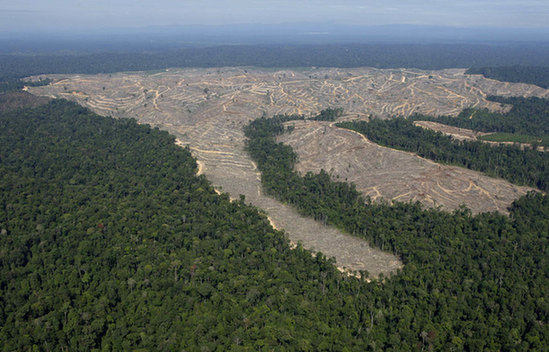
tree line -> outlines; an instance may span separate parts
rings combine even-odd
[[[375,284],[373,297],[377,311],[370,315],[372,332],[369,348],[373,350],[440,350],[491,351],[532,350],[543,349],[549,339],[548,321],[549,307],[545,301],[549,268],[547,260],[549,197],[538,193],[531,193],[512,204],[509,218],[495,212],[472,216],[469,210],[463,207],[451,213],[433,209],[425,209],[418,203],[395,203],[391,205],[371,202],[360,195],[353,185],[333,181],[325,171],[315,174],[301,175],[292,170],[297,157],[289,146],[276,142],[276,135],[287,132],[281,125],[292,116],[275,116],[269,119],[261,118],[250,123],[245,130],[248,140],[247,148],[262,174],[262,183],[267,193],[295,207],[302,213],[338,227],[347,232],[367,239],[371,244],[400,256],[405,264],[403,270],[387,278],[381,278],[383,284]]]
[[[535,66],[546,66],[549,56],[549,50],[542,46],[512,46],[453,44],[320,44],[316,45],[231,45],[207,47],[197,47],[151,52],[110,52],[86,54],[76,52],[71,55],[0,55],[0,80],[25,77],[31,75],[58,73],[68,74],[77,73],[87,74],[166,69],[172,67],[213,67],[246,66],[290,68],[295,67],[338,67],[415,68],[429,70],[460,67],[467,68],[474,66],[507,66],[515,64]]]
[[[354,130],[364,135],[373,142],[392,148],[413,152],[422,157],[438,162],[461,166],[485,173],[490,176],[503,178],[518,185],[526,185],[546,191],[549,186],[549,153],[541,152],[534,149],[522,149],[518,146],[508,145],[493,146],[479,141],[456,141],[451,137],[438,132],[422,128],[414,125],[412,120],[401,118],[395,118],[387,120],[374,119],[369,122],[361,121],[355,121],[338,123],[337,126]]]
[[[545,66],[535,66],[514,65],[510,66],[473,67],[467,70],[465,74],[481,74],[485,77],[507,82],[522,83],[534,84],[546,89],[549,88],[549,67]]]
[[[535,97],[510,97],[490,96],[486,99],[503,104],[513,105],[508,113],[500,113],[492,112],[486,109],[465,108],[458,116],[440,116],[436,117],[419,114],[411,115],[410,120],[419,120],[434,121],[453,126],[484,132],[500,132],[544,137],[549,135],[549,100]]]
[[[4,80],[0,80],[0,94],[2,94],[10,92],[19,91],[26,86],[31,86],[31,87],[47,85],[51,83],[51,79],[43,79],[35,81],[25,81],[15,78]]]

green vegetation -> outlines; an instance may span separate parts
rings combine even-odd
[[[489,96],[488,100],[512,105],[511,110],[506,114],[495,113],[485,109],[480,110],[471,108],[465,109],[456,117],[450,116],[445,116],[435,117],[416,114],[410,118],[413,120],[422,120],[433,121],[453,126],[484,132],[499,132],[508,134],[509,135],[499,134],[499,135],[500,141],[515,141],[519,142],[527,139],[536,141],[542,140],[536,144],[546,145],[549,138],[549,100],[533,97],[526,98],[522,97],[507,97]],[[490,140],[490,136],[483,139]],[[512,137],[510,134],[516,134]],[[520,137],[515,135],[524,135]]]
[[[196,165],[189,152],[174,145],[174,137],[131,120],[106,119],[67,101],[55,101],[34,109],[18,109],[0,114],[0,309],[0,350],[113,350],[290,350],[307,351],[336,350],[377,351],[466,350],[543,350],[549,343],[548,265],[549,197],[533,193],[514,203],[510,218],[496,213],[473,216],[465,209],[450,213],[423,209],[417,204],[376,205],[366,204],[351,185],[331,182],[327,174],[300,176],[291,171],[295,158],[291,148],[275,143],[274,134],[285,132],[282,123],[293,117],[261,118],[248,126],[249,146],[258,161],[269,189],[322,221],[338,225],[380,247],[400,254],[406,265],[399,274],[370,283],[340,274],[322,254],[313,257],[300,247],[290,251],[286,238],[269,226],[266,217],[241,201],[230,202],[227,195],[217,196],[204,177],[195,177]]]
[[[549,146],[549,135],[542,138],[529,135],[516,134],[508,133],[493,133],[495,134],[486,135],[478,137],[478,139],[487,141],[502,142],[523,143],[535,145],[545,146]]]
[[[549,305],[546,298],[549,293],[549,251],[549,197],[536,193],[531,193],[512,204],[509,218],[497,213],[485,213],[473,217],[465,207],[452,213],[423,209],[419,204],[397,203],[392,206],[372,203],[362,198],[352,185],[332,181],[326,172],[301,176],[292,170],[297,157],[290,147],[276,142],[275,136],[284,132],[283,122],[293,120],[293,116],[276,116],[270,119],[263,118],[254,121],[244,130],[249,138],[248,149],[262,173],[262,183],[269,194],[293,205],[302,213],[365,238],[378,247],[400,254],[405,264],[403,271],[386,279],[382,285],[370,284],[372,291],[368,295],[374,302],[375,310],[364,316],[358,306],[356,312],[366,323],[369,350],[398,350],[409,351],[426,349],[452,351],[481,351],[544,350],[549,342]]]
[[[340,118],[343,114],[343,108],[337,108],[331,109],[333,108],[329,108],[324,110],[323,110],[317,115],[310,118],[311,120],[322,121],[335,121],[339,116]]]
[[[547,190],[549,186],[549,154],[530,149],[521,150],[518,146],[503,145],[499,146],[492,146],[482,142],[468,141],[459,142],[441,133],[415,126],[412,121],[401,118],[386,120],[375,119],[370,122],[359,121],[338,123],[337,126],[354,130],[365,135],[372,141],[389,147],[416,153],[423,157],[439,162],[457,165],[482,172],[494,177],[500,177],[520,185],[528,185],[543,190]]]
[[[50,79],[39,80],[35,81],[25,81],[17,79],[8,79],[4,81],[0,81],[0,113],[3,112],[19,108],[32,107],[44,104],[50,99],[48,98],[34,96],[21,90],[26,86],[38,86],[47,85],[51,83]]]
[[[52,80],[48,79],[33,81],[24,81],[17,79],[8,79],[0,82],[0,94],[10,92],[21,90],[25,86],[41,86],[50,84]]]
[[[532,46],[528,47],[452,44],[321,44],[319,45],[233,45],[206,47],[191,47],[178,50],[166,50],[159,52],[119,52],[119,48],[112,52],[66,55],[0,55],[0,79],[25,77],[30,75],[60,73],[110,73],[115,72],[157,70],[173,67],[216,67],[245,66],[289,68],[302,67],[359,67],[436,69],[478,66],[497,66],[517,64],[530,65],[545,65],[549,60],[549,49],[542,46]]]
[[[276,349],[311,350],[366,350],[371,333],[369,314],[375,314],[374,323],[382,319],[372,295],[374,289],[353,278],[343,276],[321,254],[315,258],[301,248],[290,250],[286,239],[268,224],[268,220],[255,209],[240,202],[231,202],[226,194],[218,196],[204,177],[195,177],[196,165],[189,152],[174,145],[174,138],[166,133],[131,121],[100,117],[81,107],[65,101],[54,101],[37,109],[17,110],[0,114],[0,256],[0,350],[4,351],[177,350],[271,350]]]
[[[45,97],[41,97],[35,96],[27,92],[23,91],[14,91],[11,92],[0,94],[0,113],[15,109],[24,108],[36,107],[45,104],[52,99]]]
[[[533,66],[523,66],[516,65],[512,66],[484,67],[470,68],[465,74],[481,74],[485,77],[508,82],[519,82],[537,85],[545,89],[549,88],[549,67]]]
[[[549,100],[533,97],[526,98],[522,97],[505,97],[489,96],[488,100],[512,105],[511,110],[506,114],[495,113],[485,109],[480,110],[471,108],[464,109],[457,117],[449,116],[443,116],[435,117],[416,114],[411,117],[412,120],[423,120],[434,121],[458,127],[466,128],[483,132],[500,132],[524,134],[537,136],[540,135],[549,135]]]

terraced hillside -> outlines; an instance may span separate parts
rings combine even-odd
[[[199,161],[202,171],[218,188],[236,198],[241,194],[250,202],[265,210],[276,226],[285,229],[293,242],[302,241],[305,247],[321,251],[329,257],[335,256],[339,266],[355,270],[367,270],[373,275],[394,270],[401,265],[394,256],[372,249],[364,242],[299,216],[290,208],[262,194],[257,168],[244,151],[244,138],[242,127],[250,121],[264,114],[269,115],[284,113],[312,115],[327,107],[342,107],[353,118],[365,118],[369,115],[389,116],[395,114],[406,116],[415,112],[427,114],[457,114],[462,108],[472,106],[502,111],[507,108],[483,99],[487,95],[502,95],[549,96],[548,91],[532,85],[503,83],[478,76],[465,76],[463,70],[424,71],[403,69],[381,70],[368,68],[347,69],[264,70],[241,68],[218,69],[174,69],[153,73],[121,73],[109,75],[50,75],[55,82],[49,86],[28,88],[34,94],[65,98],[76,101],[100,114],[118,117],[131,117],[169,131],[177,136],[181,144],[190,148]],[[439,183],[447,192],[434,192],[425,197],[427,205],[443,205],[449,208],[465,203],[476,211],[502,210],[516,197],[526,190],[472,173],[462,177],[461,182],[452,182],[455,175],[448,171],[432,173],[437,167],[408,154],[401,154],[400,177],[406,180],[410,174],[405,167],[413,167],[416,174],[428,173],[434,184]],[[381,192],[394,177],[394,165],[380,172],[374,180],[365,180],[371,191],[377,189],[384,198],[394,198],[393,194]],[[421,199],[422,188],[415,187],[408,182],[392,184],[390,188],[402,199]],[[340,134],[338,143],[356,143],[356,134]],[[378,155],[374,153],[362,155],[365,165],[376,162]],[[470,190],[464,197],[448,200],[449,194],[459,194],[470,186]],[[310,133],[321,139],[325,134],[304,128],[302,138]],[[314,160],[307,161],[307,156],[302,154],[300,163],[312,163],[311,168],[328,167],[314,164]],[[337,148],[325,151],[337,158]],[[358,184],[362,181],[358,175],[350,177]],[[475,188],[475,181],[482,178],[482,183],[476,183],[480,189]],[[478,196],[485,193],[486,200],[479,200]],[[488,199],[503,198],[495,202]]]

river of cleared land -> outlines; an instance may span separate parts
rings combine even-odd
[[[415,112],[438,115],[458,113],[462,108],[471,106],[501,110],[508,108],[484,99],[487,94],[548,96],[548,91],[535,86],[504,83],[485,79],[479,76],[465,76],[463,70],[424,71],[403,69],[381,70],[368,68],[346,69],[263,70],[248,68],[223,68],[218,69],[173,69],[152,73],[126,73],[91,75],[49,75],[55,82],[49,86],[28,88],[34,94],[64,98],[76,101],[100,114],[118,117],[132,117],[173,133],[181,144],[190,148],[200,164],[200,170],[220,190],[228,193],[234,198],[244,195],[247,201],[266,211],[276,227],[284,230],[292,242],[301,242],[305,248],[322,252],[328,257],[335,257],[338,266],[353,270],[365,270],[374,275],[390,273],[402,265],[396,256],[370,247],[367,242],[301,216],[293,209],[263,194],[257,169],[244,150],[245,140],[242,129],[251,119],[282,113],[314,114],[326,107],[343,107],[348,114],[364,119],[369,115],[389,116],[396,114],[406,116]]]

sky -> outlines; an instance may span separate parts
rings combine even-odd
[[[102,28],[194,25],[263,24],[296,23],[300,22],[362,25],[411,24],[462,27],[549,27],[549,0],[360,0],[181,0],[0,0],[0,32]]]

